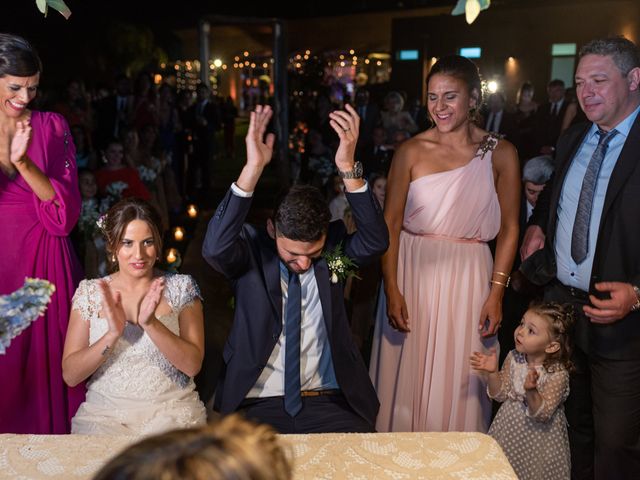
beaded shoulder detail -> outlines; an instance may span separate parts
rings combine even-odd
[[[485,135],[482,140],[477,150],[476,157],[480,156],[483,159],[488,152],[492,152],[496,148],[501,137],[500,135],[494,133],[490,133]]]

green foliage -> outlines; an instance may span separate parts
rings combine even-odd
[[[126,73],[130,75],[145,69],[150,64],[155,64],[169,61],[166,54],[160,47],[157,47],[153,33],[149,28],[126,23],[115,23],[110,26],[108,30],[109,46],[112,53],[117,64],[122,65]]]

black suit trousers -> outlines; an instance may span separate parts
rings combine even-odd
[[[575,369],[570,378],[570,394],[565,404],[565,411],[569,425],[569,437],[571,450],[572,480],[628,480],[640,478],[640,360],[612,360],[585,351],[575,344],[572,359]],[[573,304],[576,312],[576,322],[589,322],[582,309],[587,300],[572,295],[562,286],[554,284],[545,291],[545,300]]]

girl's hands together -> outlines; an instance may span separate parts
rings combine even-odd
[[[526,376],[524,384],[524,388],[526,391],[537,390],[537,383],[539,376],[538,372],[534,367],[530,367]]]

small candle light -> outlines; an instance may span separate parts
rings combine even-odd
[[[177,251],[175,248],[171,248],[168,252],[166,259],[168,264],[174,263],[177,259]]]
[[[174,236],[175,240],[180,241],[182,241],[184,238],[185,233],[183,228],[181,227],[176,227],[174,230]]]
[[[198,212],[197,208],[194,204],[190,204],[187,208],[187,212],[190,218],[194,218],[197,216]]]

